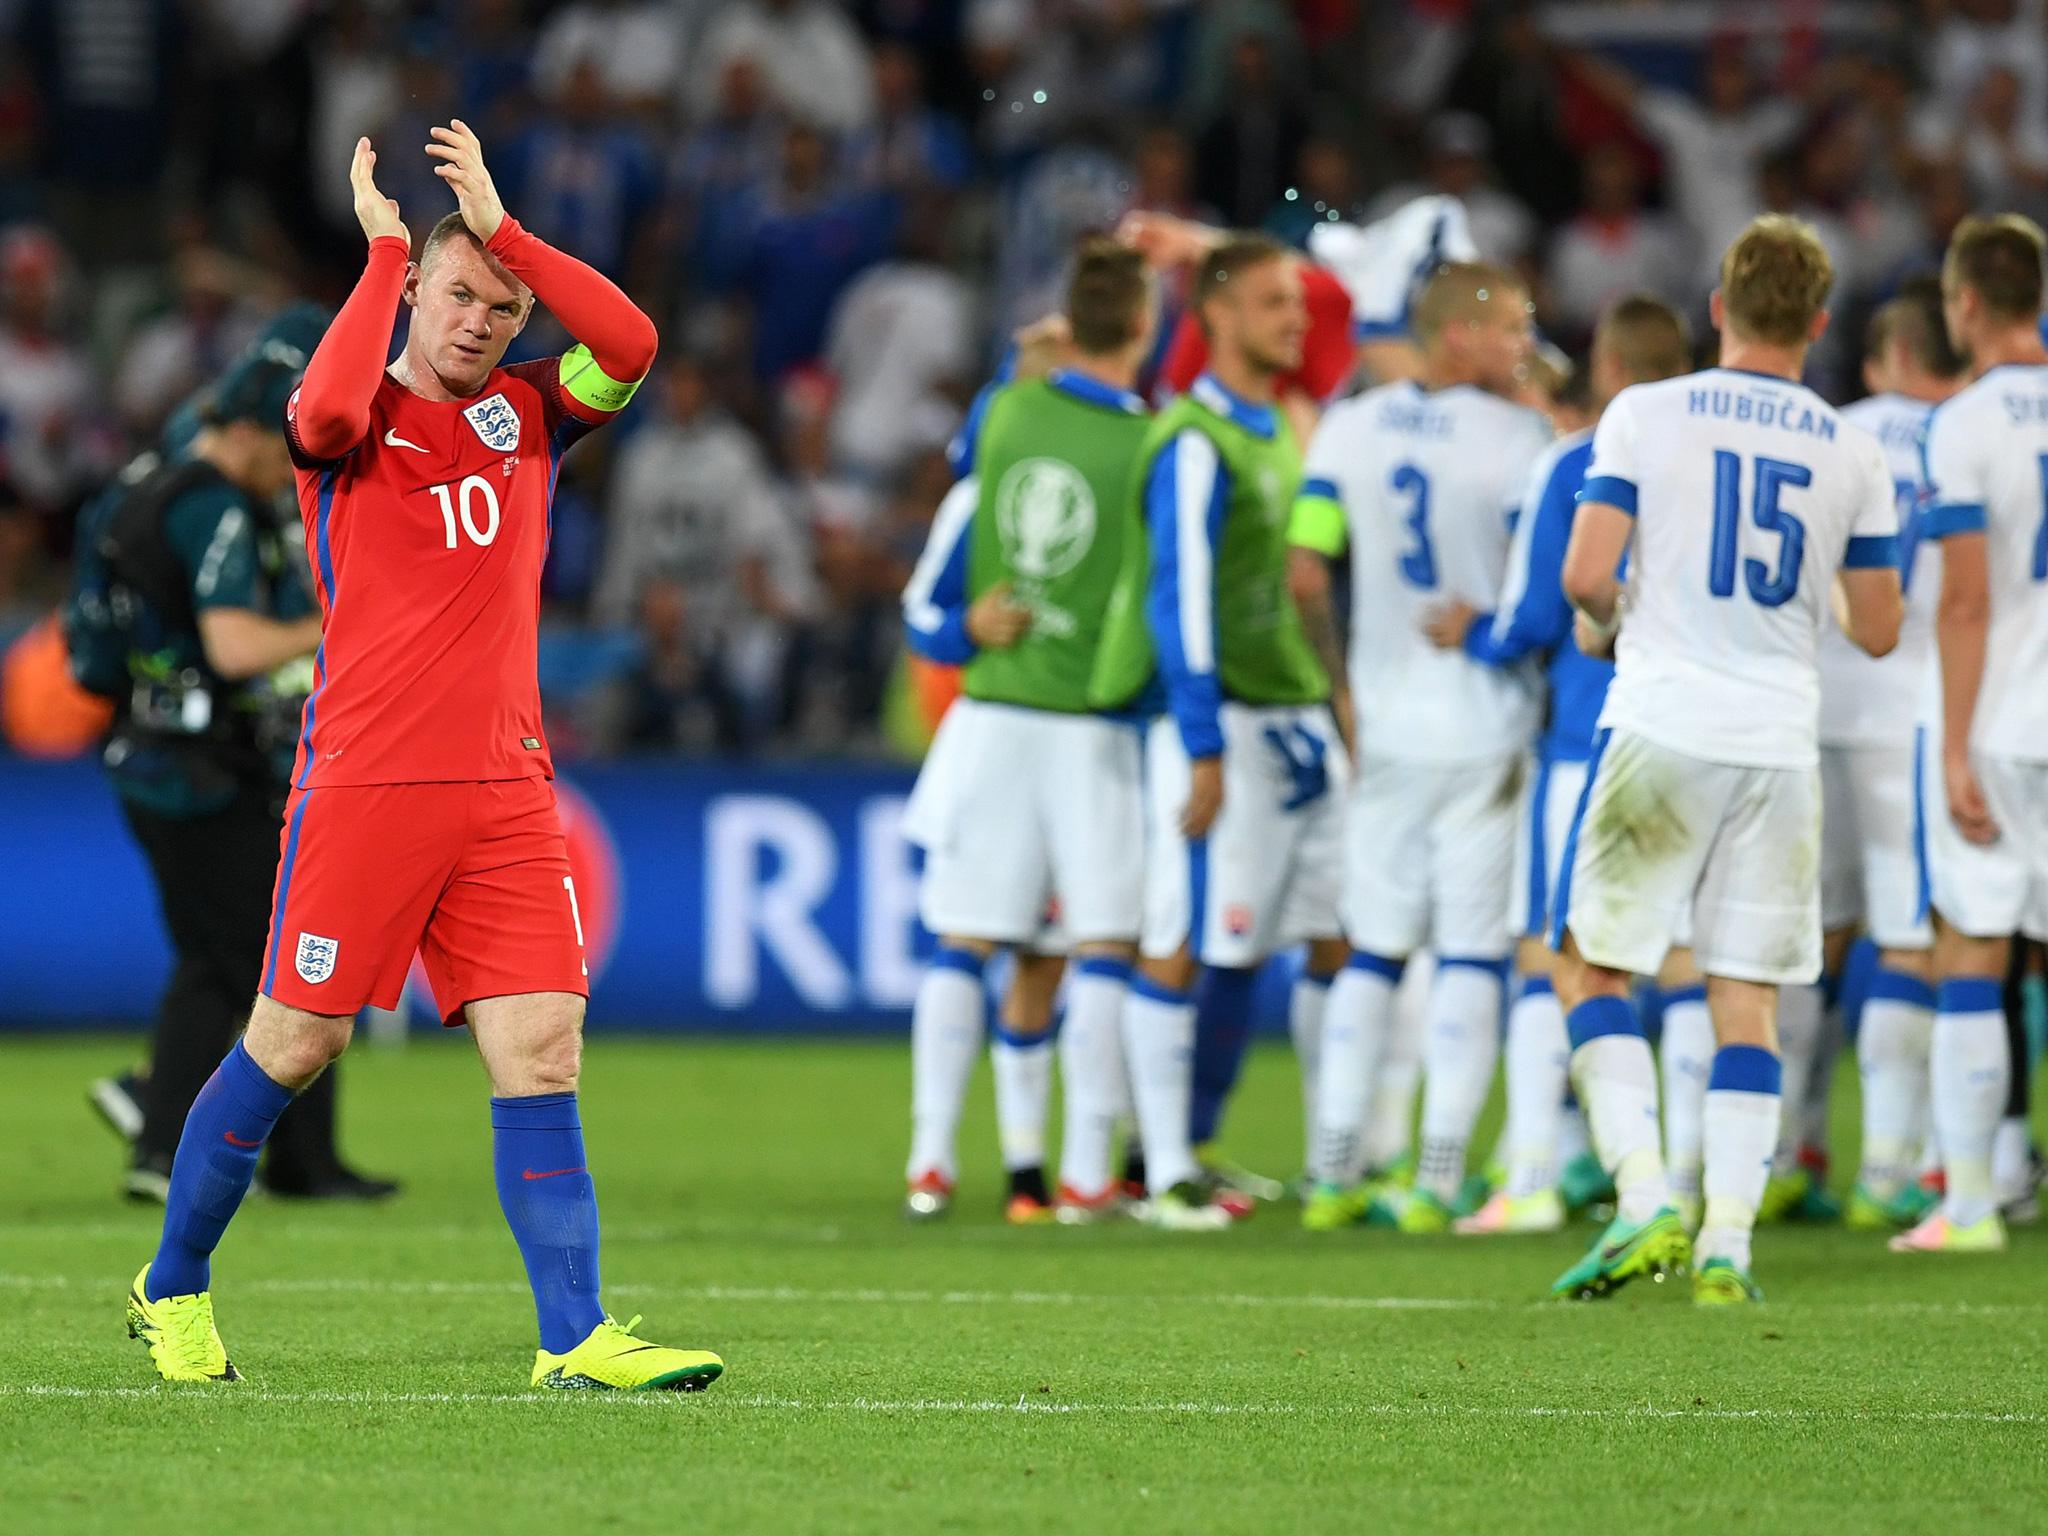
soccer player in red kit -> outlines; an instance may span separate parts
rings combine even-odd
[[[286,418],[323,628],[287,811],[264,974],[247,1030],[193,1104],[176,1154],[160,1249],[130,1288],[128,1322],[166,1380],[238,1380],[213,1323],[209,1258],[247,1189],[260,1147],[283,1107],[345,1049],[359,1008],[395,1006],[416,950],[444,1020],[470,1027],[490,1080],[496,1186],[531,1282],[541,1331],[533,1386],[697,1390],[722,1372],[717,1355],[652,1346],[606,1316],[599,1299],[597,1210],[575,1100],[586,982],[581,930],[541,723],[536,664],[539,591],[556,473],[565,450],[624,406],[656,354],[654,325],[605,277],[526,232],[502,209],[475,135],[457,120],[425,148],[459,205],[431,231],[415,265],[397,206],[374,186],[375,152],[360,140],[350,172],[357,215],[370,244],[365,271],[309,363]],[[499,362],[540,300],[579,342],[564,356],[505,368]],[[392,317],[401,300],[412,311],[403,353],[385,367]]]

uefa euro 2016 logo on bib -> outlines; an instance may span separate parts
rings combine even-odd
[[[1021,578],[1049,581],[1072,570],[1085,556],[1093,542],[1098,516],[1089,482],[1072,466],[1055,458],[1038,457],[1021,460],[1007,471],[998,486],[995,506],[997,527],[1008,561]]]
[[[520,435],[520,419],[503,393],[495,393],[464,410],[463,414],[486,446],[496,452],[508,452],[517,447]]]
[[[304,982],[315,985],[322,983],[333,974],[338,953],[338,939],[300,932],[295,957],[296,972]]]

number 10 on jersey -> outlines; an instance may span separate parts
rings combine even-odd
[[[493,485],[480,475],[468,475],[454,488],[445,483],[428,486],[428,491],[435,498],[445,526],[446,550],[458,548],[457,527],[459,521],[463,532],[478,546],[488,546],[494,541],[500,525],[500,506]],[[479,502],[485,515],[481,526],[477,519]]]

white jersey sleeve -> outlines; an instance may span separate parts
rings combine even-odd
[[[1504,584],[1513,517],[1532,464],[1549,444],[1549,426],[1540,415],[1465,386],[1431,393],[1405,381],[1345,401],[1326,414],[1312,458],[1310,482],[1320,478],[1344,509],[1351,547],[1352,637],[1349,659],[1361,754],[1414,762],[1457,763],[1490,759],[1526,747],[1539,720],[1540,686],[1534,666],[1502,670],[1461,651],[1440,650],[1427,639],[1422,626],[1435,607],[1454,598],[1482,611],[1492,609]]]
[[[1803,386],[1772,376],[1716,369],[1623,391],[1601,418],[1583,500],[1609,503],[1636,516],[1627,578],[1631,598],[1617,644],[1617,672],[1601,720],[1700,760],[1761,767],[1804,769],[1818,762],[1818,638],[1836,572],[1845,565],[1897,564],[1897,520],[1891,479],[1879,444]]]
[[[1361,342],[1407,335],[1410,309],[1417,288],[1441,263],[1479,259],[1464,206],[1455,196],[1433,195],[1414,199],[1386,217],[1365,226],[1340,223],[1313,226],[1309,236],[1309,252],[1343,284],[1353,301],[1355,337]]]
[[[1933,610],[1939,587],[1939,557],[1918,535],[1923,490],[1922,445],[1931,406],[1906,396],[1889,393],[1856,402],[1841,412],[1845,421],[1873,435],[1884,451],[1900,533],[1900,568],[1906,594],[1906,609],[1898,643],[1889,655],[1875,659],[1854,645],[1831,618],[1823,625],[1818,653],[1821,683],[1820,740],[1826,746],[1909,744],[1926,711],[1933,681]]]
[[[1985,666],[1973,721],[1972,747],[1992,755],[2028,762],[2048,762],[2048,689],[2040,681],[2048,672],[2048,366],[2007,366],[1993,369],[1935,410],[1927,431],[1928,508],[1922,528],[1930,540],[1979,531],[1986,535],[1991,607]]]

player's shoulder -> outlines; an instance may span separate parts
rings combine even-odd
[[[1567,479],[1583,480],[1592,456],[1595,429],[1586,427],[1556,438],[1543,449],[1532,465],[1531,478],[1536,485],[1547,488]]]
[[[1934,408],[1929,418],[1930,433],[1938,423],[1944,431],[1985,427],[1994,430],[2040,419],[2045,408],[2033,402],[2048,397],[2048,366],[2010,365],[1991,368]]]
[[[1554,434],[1549,421],[1540,411],[1475,386],[1463,386],[1445,392],[1445,399],[1467,422],[1483,430],[1539,437],[1547,444]]]

